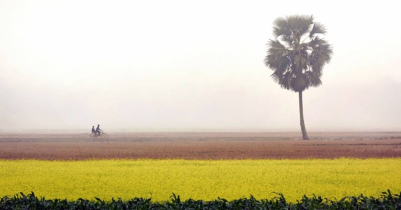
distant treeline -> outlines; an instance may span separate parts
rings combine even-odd
[[[212,201],[206,201],[189,199],[182,202],[179,196],[173,194],[170,201],[162,202],[152,202],[151,198],[134,198],[128,201],[118,200],[105,201],[98,198],[91,200],[79,199],[75,201],[69,201],[65,199],[46,199],[43,197],[38,197],[33,193],[26,195],[22,193],[16,195],[12,197],[3,197],[0,201],[0,209],[4,210],[23,209],[35,209],[39,210],[44,209],[79,209],[84,210],[129,209],[220,209],[294,209],[383,209],[392,209],[397,210],[401,209],[401,199],[400,194],[392,194],[389,190],[383,193],[379,198],[372,197],[368,197],[361,195],[357,197],[345,197],[340,200],[323,198],[315,195],[311,197],[304,196],[297,203],[287,202],[284,196],[278,193],[276,198],[270,199],[263,199],[257,200],[251,194],[250,198],[246,198],[230,201],[222,198]]]

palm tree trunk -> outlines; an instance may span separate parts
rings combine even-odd
[[[302,95],[302,91],[299,91],[299,104],[300,118],[300,122],[303,138],[303,140],[309,140],[305,126],[303,112],[303,108]]]

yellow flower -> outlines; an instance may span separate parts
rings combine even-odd
[[[166,201],[174,193],[184,199],[189,198],[207,200],[213,200],[219,197],[231,200],[253,195],[258,199],[275,197],[274,192],[283,193],[288,200],[293,202],[305,195],[310,196],[314,194],[329,198],[338,198],[363,194],[367,196],[379,196],[381,192],[389,189],[398,194],[401,190],[401,158],[385,159],[358,159],[343,158],[339,159],[277,160],[104,160],[68,161],[12,160],[0,160],[0,197],[7,196],[12,196],[20,192],[27,193],[34,192],[38,196],[44,196],[48,198],[65,198],[72,200],[83,198],[92,200],[96,197],[110,201],[112,197],[126,200],[136,197],[151,198],[155,201]]]

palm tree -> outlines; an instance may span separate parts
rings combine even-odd
[[[331,60],[332,49],[328,42],[318,36],[326,34],[326,29],[322,24],[315,22],[313,16],[305,16],[295,15],[282,18],[277,18],[274,22],[273,33],[275,39],[268,42],[268,50],[264,61],[266,66],[275,72],[271,76],[281,87],[299,93],[299,100],[300,122],[303,138],[305,140],[309,140],[306,130],[304,120],[303,111],[302,92],[310,87],[316,87],[322,84],[321,78],[324,65]]]

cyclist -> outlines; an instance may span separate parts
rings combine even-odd
[[[92,128],[92,134],[93,132],[96,136],[96,131],[93,125]]]
[[[96,133],[98,137],[99,136],[101,131],[103,130],[100,129],[100,125],[98,124],[96,129]]]

